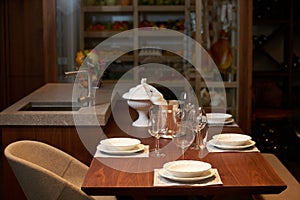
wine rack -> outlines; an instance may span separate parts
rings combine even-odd
[[[299,18],[299,13],[296,8],[299,9],[300,3],[296,0],[290,0],[286,1],[282,0],[254,0],[253,3],[253,85],[256,85],[270,83],[279,90],[278,95],[273,97],[273,101],[281,99],[280,104],[276,104],[275,108],[288,110],[292,112],[296,108],[298,107],[295,100],[300,98],[297,92],[300,88],[300,51],[299,47],[300,43]],[[275,104],[267,103],[264,105],[258,105],[253,101],[253,113],[258,107],[266,109]],[[268,93],[267,88],[265,88],[266,94]],[[263,98],[262,96],[258,98]]]

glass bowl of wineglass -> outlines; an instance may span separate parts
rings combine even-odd
[[[192,144],[195,138],[195,133],[194,135],[193,130],[189,123],[185,122],[179,122],[181,123],[176,123],[176,124],[173,131],[173,140],[176,146],[180,148],[181,150],[182,157],[184,158],[184,153],[187,148]]]
[[[154,151],[153,151],[149,154],[154,157],[163,157],[166,155],[160,151],[159,142],[161,136],[166,134],[167,126],[167,112],[164,112],[160,110],[150,110],[149,114],[148,133],[152,136],[156,138],[156,142]]]

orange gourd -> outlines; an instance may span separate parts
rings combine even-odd
[[[228,32],[224,31],[226,30],[221,30],[220,35],[220,36],[216,42],[212,45],[209,51],[209,53],[212,57],[215,63],[219,69],[220,71],[224,71],[230,67],[232,63],[233,59],[233,57],[230,48],[228,37]]]

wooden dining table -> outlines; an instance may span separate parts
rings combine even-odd
[[[172,144],[171,139],[160,139],[160,145],[161,149],[167,156],[159,158],[150,156],[144,157],[94,157],[83,182],[81,188],[86,194],[95,196],[100,195],[132,196],[136,199],[149,196],[213,196],[228,195],[232,194],[239,195],[266,194],[276,194],[281,192],[286,189],[287,185],[283,182],[271,165],[266,161],[260,152],[209,152],[205,149],[201,151],[188,148],[183,155],[178,154],[179,148]],[[162,168],[164,163],[180,159],[191,160],[198,160],[210,163],[218,171],[222,184],[201,186],[185,184],[181,184],[174,186],[154,186],[154,169]],[[143,144],[148,145],[150,150],[155,147],[155,139],[147,133],[147,128],[141,127],[133,127],[131,124],[133,119],[136,118],[136,113],[129,108],[125,102],[118,102],[114,108],[116,112],[111,117],[107,125],[103,129],[106,137],[131,137],[140,139]],[[212,126],[208,128],[208,138],[215,134],[222,133],[245,133],[237,126],[228,125],[230,126]]]

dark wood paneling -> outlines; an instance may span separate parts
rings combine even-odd
[[[43,34],[42,11],[42,2],[39,0],[29,1],[20,0],[16,1],[9,1],[8,8],[9,18],[8,16],[9,23],[7,32],[9,33],[8,43],[9,51],[8,50],[9,58],[8,68],[9,72],[9,89],[12,91],[9,99],[10,103],[13,103],[44,84],[45,84],[43,78],[39,79],[32,79],[32,77],[38,76],[43,77],[44,72],[43,65],[44,60],[43,49]]]
[[[48,82],[57,82],[56,46],[56,1],[42,0],[33,0],[29,1],[25,0],[5,0],[1,2],[1,27],[3,31],[1,31],[1,59],[1,87],[0,94],[2,97],[0,107],[2,109],[10,105]]]
[[[239,115],[238,119],[239,125],[246,133],[250,133],[251,129],[251,113],[252,109],[251,105],[252,97],[252,6],[253,2],[246,0],[239,1],[240,11],[240,16],[239,27],[240,31],[239,38],[239,74],[240,78],[239,87]]]
[[[7,53],[6,55],[7,47],[6,43],[7,39],[7,33],[3,30],[6,30],[7,24],[7,16],[5,4],[5,0],[4,0],[0,2],[0,21],[1,25],[0,37],[0,72],[1,70],[0,77],[0,97],[1,95],[0,102],[0,111],[4,109],[4,108],[8,106],[8,96],[7,77],[7,70],[5,66],[7,65]]]
[[[44,35],[43,39],[44,45],[44,54],[47,55],[44,59],[44,66],[45,82],[57,82],[58,67],[57,66],[56,37],[56,1],[43,0],[43,25]]]

